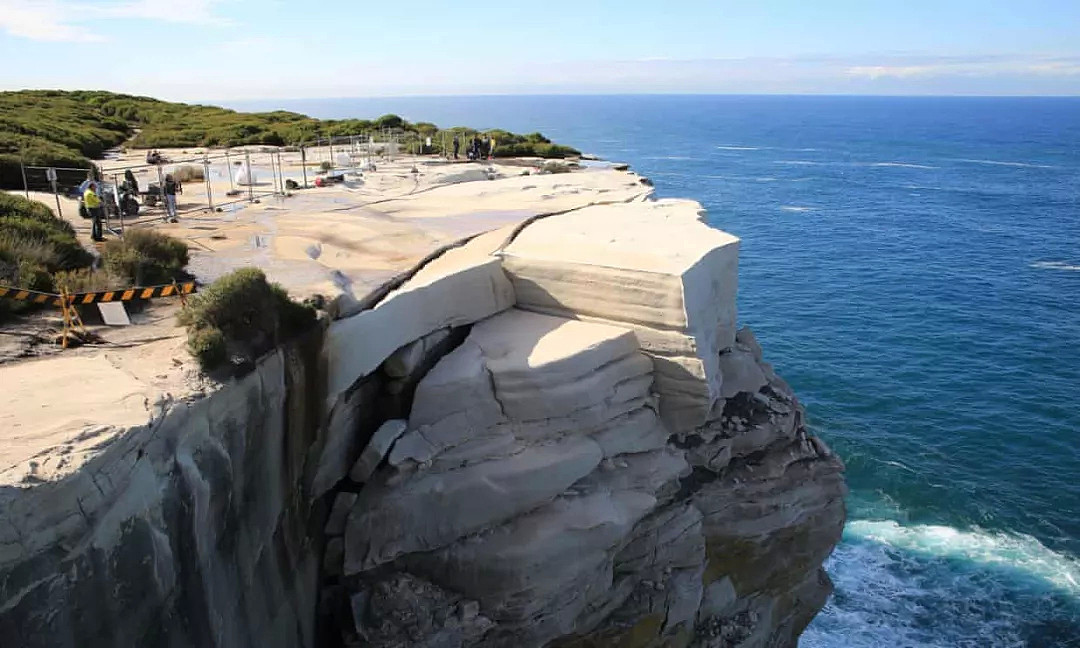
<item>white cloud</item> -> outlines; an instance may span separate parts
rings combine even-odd
[[[167,22],[202,24],[219,24],[223,22],[213,11],[216,2],[212,0],[129,0],[121,3],[103,5],[94,9],[95,14],[102,17],[155,20]]]
[[[860,65],[848,67],[846,71],[848,76],[875,80],[891,78],[902,79],[948,77],[964,77],[983,78],[1007,75],[1072,76],[1080,75],[1080,59],[1064,58],[1050,59],[1042,58],[993,56],[978,58],[945,58],[930,62],[881,64],[877,65]]]
[[[72,6],[65,3],[55,2],[35,2],[31,0],[0,0],[0,27],[9,34],[33,40],[53,42],[90,42],[104,40],[101,36],[73,23],[77,15]]]
[[[98,42],[107,40],[89,24],[96,20],[107,19],[138,19],[176,23],[221,25],[226,23],[215,15],[214,8],[219,0],[127,0],[94,4],[78,3],[71,0],[0,0],[0,28],[10,35],[31,40],[53,42]]]

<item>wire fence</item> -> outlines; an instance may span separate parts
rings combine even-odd
[[[443,132],[430,136],[389,128],[355,134],[320,138],[294,146],[251,146],[209,150],[205,153],[179,159],[147,158],[147,162],[136,164],[121,160],[98,160],[92,169],[21,165],[24,193],[45,192],[54,194],[58,215],[63,216],[62,197],[79,201],[78,212],[84,217],[90,217],[81,206],[81,198],[90,180],[99,182],[98,192],[103,199],[106,229],[120,237],[127,226],[162,222],[198,211],[219,211],[239,203],[256,202],[266,197],[287,195],[292,188],[309,187],[318,176],[372,170],[381,162],[392,162],[405,155],[439,155],[451,160],[455,150],[452,141],[456,132]],[[463,150],[470,131],[461,129],[459,144]],[[175,195],[175,211],[170,213],[167,196]],[[168,193],[167,186],[175,187],[175,194]]]

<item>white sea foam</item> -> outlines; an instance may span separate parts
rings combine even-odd
[[[1030,168],[1051,169],[1056,167],[1049,165],[1023,162],[1005,161],[978,159],[958,159],[955,161],[977,164],[1000,166],[1024,168]]]
[[[812,211],[816,208],[804,206],[784,205],[779,208],[783,211],[792,212],[805,212]]]
[[[780,164],[792,165],[807,166],[823,166],[825,163],[813,161],[801,160],[778,160],[773,163]]]
[[[1061,261],[1040,261],[1031,264],[1030,267],[1036,269],[1042,269],[1068,271],[1080,271],[1080,265],[1071,264]]]
[[[721,150],[736,151],[755,151],[762,149],[759,147],[735,146],[716,146],[716,148]]]
[[[1031,536],[977,530],[963,531],[944,526],[926,525],[903,526],[892,520],[855,520],[845,528],[844,540],[826,564],[837,592],[799,641],[804,648],[878,648],[885,646],[951,647],[960,645],[999,648],[1026,646],[1026,633],[1040,620],[1031,618],[1030,599],[1052,590],[1073,601],[1080,593],[1080,561],[1049,549]],[[1069,618],[1068,623],[1080,623],[1080,618]]]
[[[679,161],[698,161],[701,159],[688,156],[650,156],[645,158],[651,160]]]
[[[944,526],[927,525],[903,526],[892,520],[882,521],[857,520],[850,523],[845,530],[846,534],[853,537],[876,541],[897,548],[949,558],[957,558],[986,565],[1007,567],[1044,580],[1048,583],[1072,594],[1080,595],[1080,561],[1052,551],[1033,537],[1025,534],[994,533],[981,530],[962,531]]]
[[[934,169],[938,169],[939,167],[928,165],[910,163],[896,162],[880,162],[876,163],[872,163],[868,166],[875,167],[893,167],[900,168],[923,169],[929,170]]]

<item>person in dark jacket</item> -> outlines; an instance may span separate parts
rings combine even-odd
[[[453,159],[457,160],[459,156],[460,142],[459,137],[455,134],[452,141],[453,155]]]
[[[137,195],[139,192],[139,186],[137,180],[134,175],[132,171],[129,169],[125,171],[125,182],[129,191]]]
[[[173,222],[177,222],[177,217],[176,196],[179,185],[175,180],[172,174],[167,174],[165,177],[164,196],[167,215],[167,219]]]

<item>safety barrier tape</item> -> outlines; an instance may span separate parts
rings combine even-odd
[[[110,291],[91,292],[71,294],[66,297],[69,304],[82,305],[104,302],[143,300],[162,297],[187,295],[196,291],[196,285],[193,281],[184,283],[132,288]],[[0,286],[0,298],[4,298],[58,306],[62,305],[62,297],[58,294],[47,293],[4,286]]]

